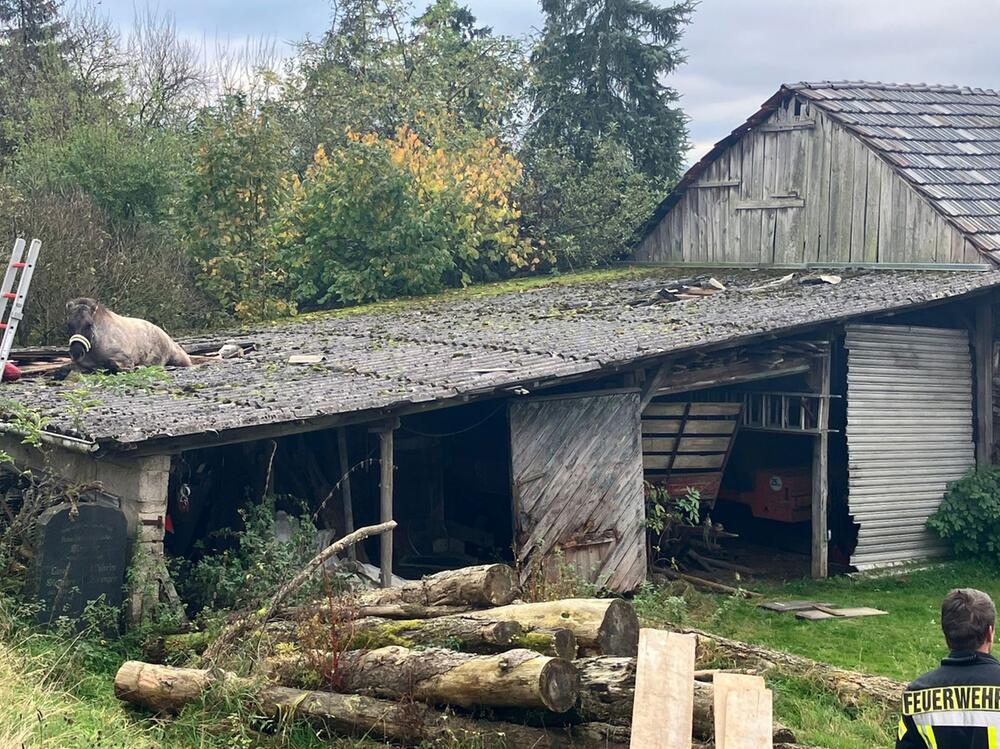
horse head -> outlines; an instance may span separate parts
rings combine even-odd
[[[69,352],[74,361],[80,361],[92,349],[96,314],[99,306],[96,300],[88,298],[78,298],[67,302],[67,332],[70,336],[69,341]]]

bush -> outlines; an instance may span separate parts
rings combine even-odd
[[[1000,562],[1000,466],[980,471],[974,470],[952,485],[947,491],[939,508],[928,521],[927,526],[950,545],[956,554],[977,557],[986,557]]]
[[[196,326],[205,321],[206,307],[192,280],[192,270],[182,247],[164,231],[152,226],[113,227],[94,199],[77,188],[22,193],[0,186],[0,241],[5,242],[7,253],[15,235],[42,239],[42,248],[18,336],[20,345],[60,343],[64,340],[65,304],[70,299],[83,296],[96,298],[118,313],[148,319],[174,333],[179,329]]]
[[[205,556],[193,563],[181,557],[170,561],[179,595],[193,611],[253,610],[268,600],[280,586],[301,571],[316,554],[316,529],[308,514],[289,518],[292,532],[290,540],[283,540],[275,536],[275,514],[276,498],[270,496],[260,503],[241,510],[245,528],[239,531],[227,529],[216,535],[224,542],[236,541],[231,547]],[[321,575],[296,593],[296,599],[314,597],[324,589]]]
[[[356,303],[398,296],[432,293],[446,286],[464,284],[531,264],[531,249],[518,238],[518,212],[508,194],[520,175],[520,164],[489,139],[445,148],[432,148],[405,127],[392,140],[352,133],[345,144],[328,152],[321,146],[303,180],[294,186],[294,197],[278,232],[298,303],[311,307]]]

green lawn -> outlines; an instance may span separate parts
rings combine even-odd
[[[807,599],[851,606],[870,606],[889,611],[888,616],[808,622],[796,619],[793,614],[780,614],[760,609],[752,602],[732,597],[707,595],[685,590],[686,607],[666,595],[679,592],[679,587],[647,590],[638,597],[637,606],[648,624],[680,623],[708,630],[721,635],[784,650],[838,666],[908,681],[936,666],[946,650],[939,624],[940,603],[945,594],[954,587],[978,587],[1000,600],[1000,575],[982,563],[954,562],[891,577],[836,578],[825,581],[802,580],[783,584],[742,584],[775,600]],[[803,680],[781,679],[772,682],[776,695],[776,711],[783,722],[800,730],[800,742],[835,749],[870,749],[875,746],[891,746],[896,717],[873,710],[852,713],[843,710],[830,695]]]

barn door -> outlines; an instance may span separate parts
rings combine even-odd
[[[930,557],[943,553],[942,543],[926,528],[926,521],[937,509],[949,483],[959,479],[975,462],[973,433],[972,368],[968,333],[962,330],[901,326],[856,325],[847,327],[848,373],[847,441],[849,464],[849,510],[858,528],[858,543],[850,562],[860,570]]]
[[[645,580],[646,561],[642,454],[640,440],[640,417],[638,392],[617,392],[605,394],[588,394],[512,401],[509,411],[516,547],[516,553],[523,578],[535,572],[551,573],[553,565],[563,562],[571,564],[580,576],[606,589],[620,592],[634,589]]]

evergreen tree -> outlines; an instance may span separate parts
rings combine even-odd
[[[678,178],[687,141],[685,116],[676,105],[678,94],[663,80],[685,60],[679,43],[683,27],[689,20],[694,7],[694,0],[683,0],[662,8],[647,0],[542,0],[545,21],[543,34],[532,55],[535,77],[532,88],[532,113],[528,143],[534,147],[569,147],[580,161],[591,163],[599,142],[609,137],[626,147],[638,169],[662,184]]]

